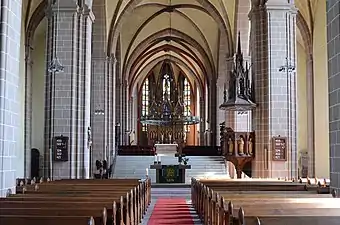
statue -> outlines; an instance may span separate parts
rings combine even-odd
[[[234,151],[234,143],[231,137],[229,137],[228,144],[228,153],[229,155],[233,155]]]
[[[249,137],[248,144],[248,153],[249,155],[253,155],[253,146],[252,137]]]
[[[87,142],[89,148],[92,144],[92,136],[91,127],[88,127],[87,133],[88,137],[87,136],[88,141]]]
[[[242,135],[241,135],[239,140],[238,141],[238,153],[239,155],[243,155],[244,153],[244,139]]]

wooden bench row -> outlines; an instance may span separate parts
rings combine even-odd
[[[192,179],[191,190],[191,197],[193,205],[204,224],[219,225],[235,224],[240,225],[257,225],[261,224],[270,225],[284,225],[288,224],[292,225],[309,224],[309,225],[324,224],[332,225],[339,224],[340,218],[340,205],[339,199],[333,198],[329,195],[319,195],[314,192],[304,191],[299,191],[299,184],[295,183],[297,191],[293,191],[286,182],[267,181],[269,182],[252,180],[247,182],[243,181],[221,180],[200,180]],[[229,186],[234,187],[238,185],[240,190],[228,189]],[[267,183],[268,187],[263,188]]]
[[[140,223],[151,200],[151,187],[150,179],[143,180],[131,179],[113,179],[111,180],[65,180],[55,181],[23,186],[24,194],[17,194],[4,198],[0,199],[0,224],[14,225],[23,222],[27,225],[34,224],[58,224],[63,223],[63,225],[72,224],[111,224],[118,225],[129,224],[134,225]]]

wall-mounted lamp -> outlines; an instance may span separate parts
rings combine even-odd
[[[105,113],[103,109],[96,109],[94,112],[95,115],[105,115]]]

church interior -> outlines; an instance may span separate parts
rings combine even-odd
[[[0,184],[0,224],[11,224],[30,221],[51,224],[59,222],[84,224],[169,224],[212,224],[295,224],[299,223],[320,224],[338,224],[339,215],[340,167],[338,136],[339,132],[340,73],[339,60],[339,0],[73,0],[1,0],[0,23]],[[179,213],[183,215],[178,218],[167,218]],[[33,207],[35,201],[42,206]],[[283,208],[277,213],[277,205]],[[169,212],[162,211],[165,206]]]

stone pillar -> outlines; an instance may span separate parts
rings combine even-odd
[[[128,129],[128,101],[129,103],[127,95],[128,93],[128,88],[127,81],[124,81],[122,85],[121,94],[121,110],[122,108],[121,115],[121,126],[122,138],[123,138],[121,141],[123,145],[127,145],[128,143],[128,138],[127,138],[129,130]]]
[[[107,59],[106,74],[108,82],[107,88],[108,90],[108,97],[107,101],[108,105],[107,110],[108,108],[108,127],[107,138],[108,148],[107,146],[108,152],[107,151],[108,158],[108,162],[111,164],[115,155],[115,125],[116,121],[115,112],[116,107],[115,106],[116,99],[115,98],[115,78],[114,80],[115,75],[116,59],[114,55],[113,55]]]
[[[95,160],[104,160],[104,154],[106,143],[106,138],[107,132],[105,124],[107,120],[108,113],[106,101],[107,95],[107,82],[105,78],[107,77],[106,64],[106,56],[102,55],[100,56],[92,58],[92,64],[91,97],[91,117],[92,139],[92,167],[95,171]]]
[[[122,96],[121,92],[122,86],[122,80],[120,76],[120,70],[119,57],[116,56],[116,63],[114,68],[115,72],[114,77],[115,77],[114,81],[115,79],[115,113],[116,123],[117,125],[115,129],[117,129],[117,146],[122,144],[122,132],[123,134],[122,125]]]
[[[315,117],[314,108],[314,78],[312,78],[314,75],[313,55],[308,55],[307,58],[306,66],[307,70],[306,77],[307,75],[307,103],[308,101],[307,108],[307,140],[308,162],[308,176],[311,177],[315,177],[315,125],[314,121]]]
[[[91,63],[92,25],[94,18],[90,6],[80,1],[59,0],[52,4],[48,7],[47,12],[48,25],[47,30],[47,67],[48,69],[53,59],[58,58],[64,67],[64,71],[59,73],[52,73],[47,69],[46,76],[46,93],[45,118],[46,124],[45,131],[46,149],[44,157],[45,167],[45,176],[50,176],[55,179],[64,178],[88,178],[90,174],[89,150],[88,145],[88,127],[90,127],[90,104],[91,82]],[[68,149],[69,151],[69,161],[65,162],[50,162],[52,152],[47,150],[52,148],[52,137],[61,135],[69,137]]]
[[[32,73],[33,62],[31,58],[32,47],[30,46],[26,46],[25,67],[25,114],[24,135],[24,149],[25,153],[24,166],[25,170],[24,174],[25,178],[30,178],[31,176],[31,159],[32,137],[32,77],[31,73]]]
[[[228,112],[219,109],[219,106],[223,103],[224,97],[224,91],[226,88],[226,76],[219,76],[216,84],[217,88],[216,88],[217,93],[216,100],[217,101],[216,108],[216,131],[217,129],[216,136],[216,145],[220,146],[220,126],[219,124],[225,121],[226,115]]]
[[[204,94],[202,92],[202,96],[200,98],[199,102],[200,118],[200,136],[199,138],[200,142],[199,144],[203,146],[204,144],[205,146],[204,135],[206,129],[205,124],[205,117],[206,117],[205,113],[205,109],[207,106],[205,104]]]
[[[211,130],[210,136],[211,134],[210,138],[209,145],[214,146],[216,146],[216,137],[218,133],[219,125],[217,121],[217,90],[217,81],[215,77],[214,76],[211,80],[210,86],[209,90],[210,90],[209,94],[210,100],[209,106],[210,105],[209,110],[209,114],[210,132]]]
[[[0,49],[0,103],[0,171],[0,197],[4,197],[9,188],[15,194],[16,178],[16,158],[17,154],[20,154],[18,148],[21,134],[19,121],[21,116],[19,102],[20,92],[19,88],[20,76],[19,65],[20,57],[21,23],[21,12],[22,0],[12,1],[1,1],[1,8],[0,13],[1,27],[0,38],[1,42]]]
[[[269,0],[267,4],[265,0],[253,0],[250,14],[251,24],[251,56],[253,63],[252,71],[255,76],[256,103],[259,104],[254,112],[253,120],[256,133],[256,156],[253,166],[253,176],[258,177],[297,177],[297,171],[296,128],[296,79],[295,72],[287,72],[287,67],[284,73],[279,71],[280,67],[284,66],[287,62],[286,57],[292,66],[296,66],[296,51],[295,47],[296,39],[296,19],[295,21],[296,10],[293,3],[288,3],[284,0]],[[272,161],[272,137],[279,135],[282,137],[287,137],[287,161]]]
[[[109,122],[110,118],[109,103],[109,68],[108,66],[109,60],[106,53],[106,15],[105,0],[97,0],[93,2],[93,13],[96,17],[96,21],[93,25],[92,44],[94,47],[92,51],[92,64],[91,97],[91,117],[92,139],[92,174],[95,170],[95,164],[96,160],[103,160],[107,154],[109,131]]]
[[[340,69],[338,60],[340,56],[339,40],[339,36],[340,32],[337,24],[340,23],[339,11],[340,1],[338,0],[332,1],[327,1],[327,30],[328,28],[327,36],[328,58],[328,77],[329,105],[329,134],[330,138],[329,142],[330,146],[330,178],[331,182],[330,185],[331,189],[336,190],[338,198],[340,195],[340,156],[339,158],[340,148],[338,134],[340,130],[339,124],[340,98],[339,99],[340,86],[339,82],[340,76]]]

